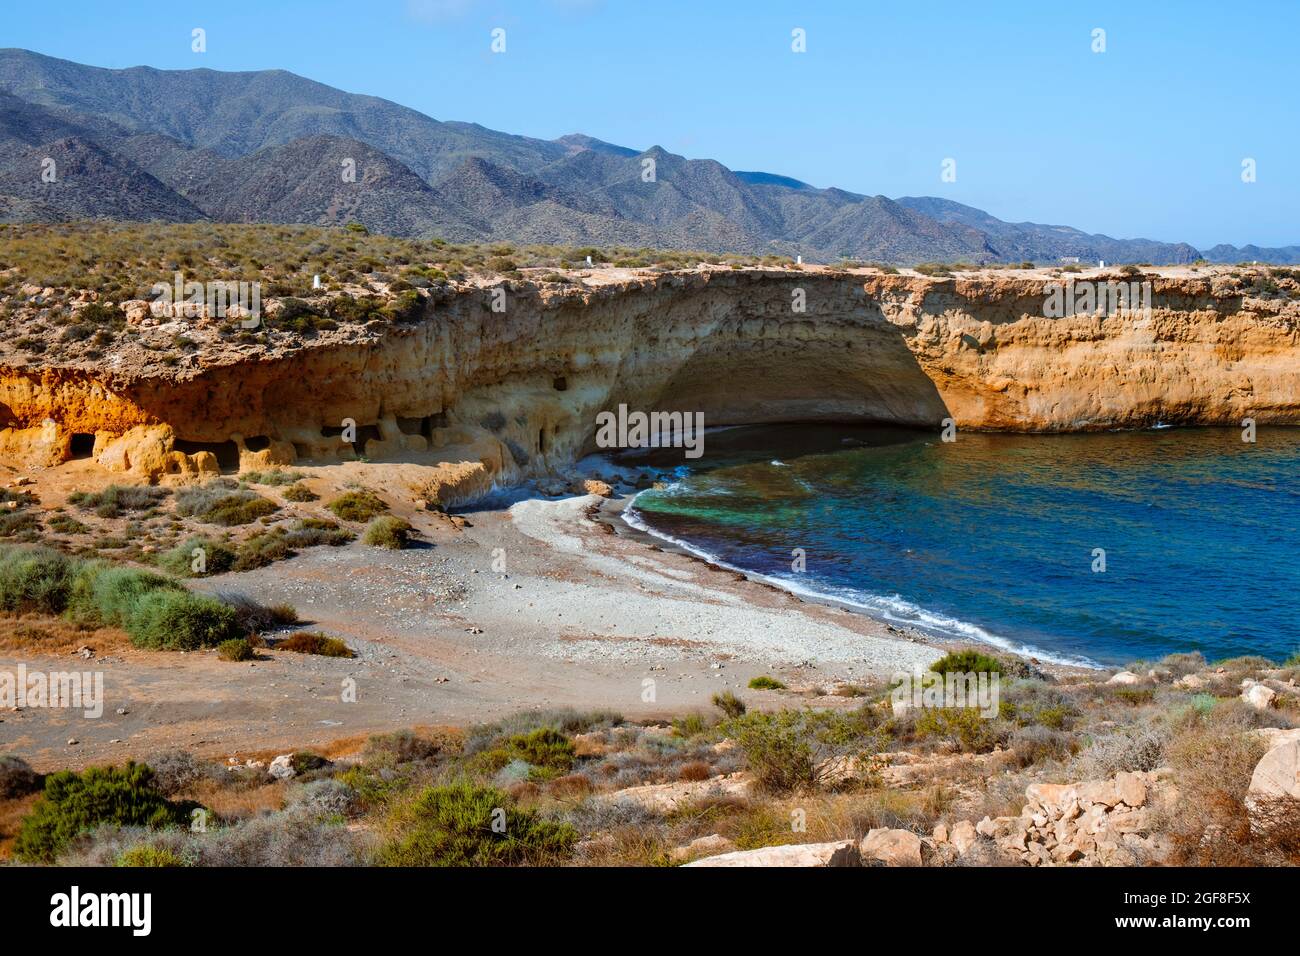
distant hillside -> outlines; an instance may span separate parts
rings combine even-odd
[[[1251,245],[1240,247],[1224,244],[1219,244],[1201,253],[1209,262],[1234,264],[1242,262],[1257,262],[1267,264],[1289,264],[1300,263],[1300,246],[1268,248]]]
[[[1195,261],[1201,254],[1187,244],[1091,235],[1069,227],[1004,222],[978,209],[931,196],[891,199],[815,187],[787,176],[755,171],[733,171],[712,160],[689,160],[656,146],[641,152],[576,133],[549,141],[498,132],[470,123],[439,121],[383,99],[347,93],[281,70],[233,73],[208,70],[102,69],[15,49],[0,50],[0,221],[57,221],[84,218],[334,224],[356,221],[377,232],[403,236],[438,235],[449,239],[638,246],[805,256],[811,261],[854,259],[912,264],[921,261],[1048,262],[1071,256],[1087,261],[1174,263]],[[1222,245],[1205,256],[1215,261],[1300,262],[1300,249],[1238,250]],[[52,157],[60,174],[56,184],[41,181],[41,162]]]

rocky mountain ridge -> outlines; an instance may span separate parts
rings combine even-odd
[[[909,264],[926,261],[1012,262],[1021,260],[1186,263],[1202,257],[1190,244],[1090,235],[1068,227],[1004,222],[980,210],[936,197],[889,198],[822,189],[773,173],[732,171],[712,160],[689,160],[656,146],[641,152],[575,133],[550,142],[493,131],[475,124],[438,121],[380,98],[350,94],[280,70],[240,73],[95,68],[22,50],[0,50],[0,221],[22,222],[90,219],[344,224],[352,220],[383,234],[474,240],[613,245],[805,256],[809,261],[868,260]],[[1300,262],[1300,250],[1216,247],[1204,256],[1214,261]],[[54,159],[57,180],[46,181],[44,160]]]

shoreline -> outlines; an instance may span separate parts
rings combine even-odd
[[[715,692],[738,692],[755,709],[856,706],[855,698],[831,694],[840,685],[873,683],[942,657],[943,646],[851,611],[813,601],[649,541],[613,533],[597,516],[608,499],[586,494],[555,500],[526,497],[503,509],[472,513],[461,524],[395,496],[393,513],[414,524],[422,547],[391,552],[361,544],[304,549],[297,557],[254,570],[189,581],[200,592],[239,592],[268,605],[286,603],[298,608],[304,628],[342,638],[358,657],[334,660],[267,649],[250,663],[223,662],[213,651],[161,652],[88,640],[94,655],[75,666],[105,673],[104,716],[93,721],[59,708],[32,708],[2,715],[9,747],[43,770],[141,759],[175,747],[237,760],[285,749],[359,747],[368,734],[419,725],[470,726],[531,709],[614,710],[631,720],[661,721],[710,707]],[[385,465],[313,468],[308,483],[327,496],[356,478],[384,488]],[[0,669],[12,670],[19,661],[50,670],[69,667],[68,655],[12,642],[0,654]],[[748,681],[761,674],[778,677],[788,690],[750,691]],[[0,618],[0,636],[26,626],[18,618]],[[341,701],[339,687],[354,681],[356,701]]]
[[[1009,646],[1018,643],[1005,638],[1006,645],[976,637],[961,637],[890,620],[862,604],[811,589],[800,589],[783,580],[726,563],[687,542],[653,530],[643,521],[644,528],[633,524],[625,517],[642,490],[616,499],[606,499],[607,503],[597,514],[617,534],[658,550],[681,554],[717,571],[737,575],[751,583],[787,594],[801,602],[835,608],[865,617],[906,639],[950,649],[977,646],[1022,658],[1037,666],[1055,673],[1096,672],[1113,668],[1094,661],[1067,660],[1027,645]]]

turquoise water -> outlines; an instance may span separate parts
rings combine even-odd
[[[849,601],[881,617],[936,633],[983,641],[1057,660],[1112,664],[1196,649],[1215,659],[1244,653],[1283,659],[1300,648],[1300,429],[1260,428],[1255,444],[1244,443],[1237,429],[1177,429],[1063,436],[959,435],[955,443],[905,430],[800,425],[710,431],[703,458],[681,468],[681,452],[656,451],[654,465],[677,470],[669,488],[641,493],[628,518],[728,565],[774,577],[787,587]],[[794,549],[804,549],[805,570],[793,570]],[[1094,571],[1094,549],[1104,549],[1105,571]]]

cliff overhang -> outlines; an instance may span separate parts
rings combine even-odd
[[[943,278],[803,269],[719,269],[621,275],[590,284],[490,283],[424,292],[414,321],[379,323],[266,347],[202,349],[179,368],[145,367],[119,355],[94,363],[0,363],[0,451],[13,460],[52,465],[78,456],[147,478],[359,457],[428,463],[449,476],[443,499],[469,498],[496,484],[561,473],[593,450],[598,413],[618,407],[700,413],[711,426],[804,421],[884,422],[936,429],[949,419],[960,429],[1031,431],[1101,430],[1167,424],[1300,423],[1300,304],[1286,294],[1258,299],[1209,277],[1151,278],[1150,308],[1131,312],[1050,317],[1054,287],[1040,276]]]

